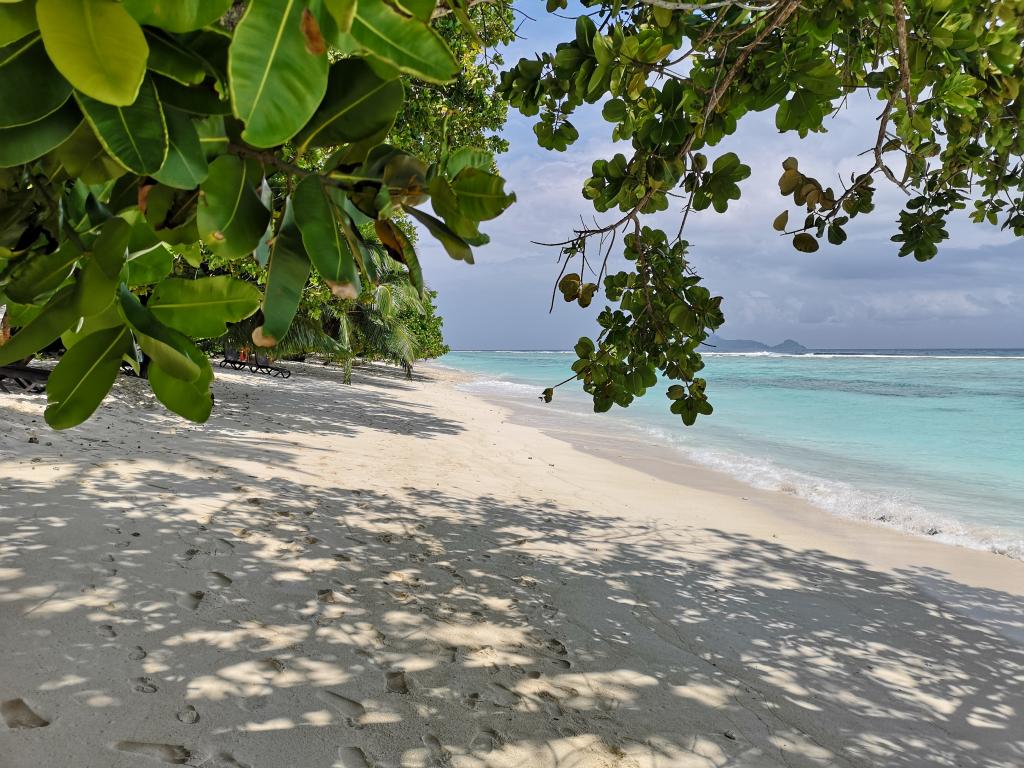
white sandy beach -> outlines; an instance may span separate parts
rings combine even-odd
[[[1024,562],[828,516],[787,495],[747,488],[630,439],[611,446],[594,433],[557,436],[453,386],[454,373],[427,365],[412,383],[391,369],[358,370],[349,388],[337,370],[298,364],[290,381],[218,370],[215,413],[207,426],[187,425],[139,394],[143,384],[123,377],[94,419],[69,433],[53,433],[41,420],[45,397],[0,395],[0,768],[142,768],[169,763],[222,768],[512,767],[607,768],[804,766],[1018,768],[1024,764]]]

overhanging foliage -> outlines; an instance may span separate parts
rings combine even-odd
[[[457,142],[468,133],[465,118],[451,117],[455,142],[417,138],[415,119],[447,125],[428,105],[464,67],[478,67],[472,47],[450,46],[435,25],[460,23],[471,38],[489,6],[467,0],[201,0],[186,3],[98,0],[23,0],[0,3],[0,300],[17,331],[0,349],[0,365],[27,358],[60,338],[68,349],[54,374],[46,420],[59,428],[87,419],[106,394],[121,360],[141,348],[151,359],[149,379],[160,402],[188,419],[210,414],[212,370],[194,341],[220,335],[226,324],[256,316],[253,343],[270,348],[287,334],[312,278],[344,302],[373,290],[380,278],[366,239],[375,236],[421,294],[425,278],[404,217],[414,219],[453,258],[473,263],[473,248],[488,242],[479,227],[512,203],[489,151]],[[608,223],[580,229],[561,244],[563,267],[557,286],[565,299],[587,307],[602,291],[607,300],[596,339],[580,339],[573,371],[600,410],[627,405],[664,375],[673,381],[670,409],[688,423],[709,412],[699,346],[723,321],[720,304],[692,269],[684,224],[703,211],[725,212],[751,171],[728,140],[746,114],[774,109],[779,131],[819,132],[848,95],[862,90],[879,100],[878,130],[865,140],[866,167],[834,188],[816,179],[793,158],[781,159],[780,189],[803,213],[792,225],[789,206],[773,223],[802,251],[813,252],[822,238],[841,244],[852,219],[871,212],[879,177],[909,194],[894,238],[900,255],[935,256],[950,213],[973,205],[972,218],[1024,234],[1020,2],[951,0],[778,0],[766,2],[586,2],[573,39],[502,74],[499,95],[526,114],[535,116],[540,145],[561,150],[579,138],[570,116],[583,103],[599,103],[616,139],[629,142],[629,152],[596,161],[583,191],[598,212],[618,211]],[[679,208],[679,227],[671,234],[643,225],[642,216]],[[262,295],[237,277],[253,265],[269,266]],[[472,96],[491,114],[501,110],[483,77]],[[608,258],[618,242],[634,268],[608,275]],[[186,282],[173,273],[184,262],[192,269]],[[567,8],[565,0],[548,0],[549,13]],[[394,129],[406,103],[415,107]]]

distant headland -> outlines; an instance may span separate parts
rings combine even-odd
[[[744,339],[726,339],[712,334],[705,343],[710,349],[704,351],[725,352],[772,352],[784,354],[804,354],[810,352],[807,348],[798,342],[788,338],[779,344],[773,346],[760,341]]]

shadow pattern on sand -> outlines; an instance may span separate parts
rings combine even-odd
[[[620,519],[538,499],[504,500],[411,486],[380,495],[346,479],[346,459],[357,445],[339,447],[336,488],[309,488],[290,444],[265,438],[263,430],[337,434],[341,440],[368,429],[419,437],[458,434],[460,426],[394,397],[402,381],[338,393],[309,419],[303,398],[326,396],[312,381],[283,384],[275,412],[244,403],[247,381],[236,379],[216,422],[189,435],[187,455],[170,455],[159,434],[184,427],[144,408],[124,425],[101,420],[77,434],[73,456],[66,443],[28,445],[24,461],[68,467],[76,481],[56,488],[29,480],[4,480],[0,500],[0,701],[3,766],[188,764],[213,768],[592,766],[967,766],[1007,768],[1024,764],[1024,650],[992,627],[1019,627],[1022,603],[1008,594],[964,588],[935,571],[882,574],[856,561],[722,531]],[[91,461],[88,445],[121,440],[124,461]],[[29,579],[21,565],[27,557],[50,564],[44,578]],[[59,753],[60,728],[74,721],[76,734],[69,754]],[[165,461],[167,468],[136,470],[129,461]],[[177,468],[192,461],[203,475],[185,479]],[[95,528],[103,529],[103,546],[88,544]],[[135,439],[141,419],[155,434]],[[979,604],[985,608],[985,623],[969,618]]]

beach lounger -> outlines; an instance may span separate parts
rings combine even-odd
[[[252,372],[288,379],[291,375],[291,371],[283,367],[274,365],[267,356],[258,354],[249,354],[244,360],[237,349],[225,348],[224,357],[219,363],[219,367],[229,367],[235,370],[248,370]]]
[[[5,366],[0,368],[0,387],[4,392],[11,393],[6,384],[10,384],[21,390],[32,393],[41,393],[45,391],[49,375],[49,371],[45,369],[16,366]]]

